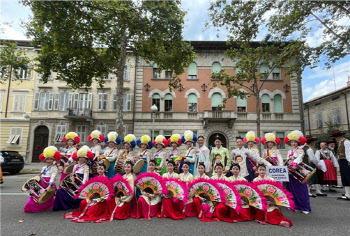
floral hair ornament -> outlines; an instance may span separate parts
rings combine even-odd
[[[101,133],[99,130],[95,130],[88,136],[87,140],[89,140],[87,141],[91,143],[93,139],[99,140],[97,141],[99,142],[103,142],[105,138]]]
[[[147,148],[150,149],[153,147],[153,146],[150,136],[146,135],[142,135],[144,136],[140,136],[142,137],[136,141],[137,146],[141,148],[141,144],[143,144],[147,145]]]
[[[79,144],[80,142],[80,138],[77,133],[73,132],[69,132],[62,138],[62,142],[65,143],[69,140],[73,140],[75,144]]]
[[[304,145],[306,143],[306,139],[301,131],[296,130],[291,132],[286,136],[288,137],[285,137],[284,142],[285,144],[290,145],[291,141],[295,141],[299,143],[299,145]]]
[[[281,140],[272,133],[266,133],[264,138],[261,139],[262,144],[265,145],[265,143],[268,144],[266,143],[271,142],[278,146],[279,144],[280,146]]]
[[[120,137],[119,137],[117,132],[109,132],[107,136],[105,136],[104,142],[107,143],[112,142],[118,145],[119,143],[120,145],[121,141]]]
[[[246,144],[248,142],[254,142],[255,144],[259,144],[260,142],[259,138],[257,137],[256,136],[255,132],[251,131],[249,131],[243,139],[244,144]]]
[[[90,148],[86,145],[82,146],[77,152],[73,153],[72,158],[75,161],[80,158],[83,157],[84,157],[91,161],[94,159],[94,154],[92,153]]]
[[[136,145],[136,142],[137,140],[135,136],[136,135],[130,134],[129,134],[125,136],[122,141],[123,144],[128,143],[133,149]]]
[[[47,159],[45,158],[52,158],[58,162],[60,161],[61,157],[60,151],[59,153],[57,149],[57,148],[53,146],[49,146],[44,149],[43,154],[42,152],[39,156],[40,161],[43,162]]]

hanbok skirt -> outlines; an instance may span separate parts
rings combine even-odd
[[[72,219],[72,222],[81,223],[89,222],[93,221],[102,220],[106,219],[108,216],[107,205],[107,201],[99,202],[91,206],[87,206],[87,202],[84,198],[81,202],[78,210],[71,212],[65,214],[64,217],[66,219]]]
[[[180,205],[178,209],[184,209],[184,213],[186,217],[198,217],[202,210],[201,203],[200,199],[197,197],[193,197],[193,201],[184,205],[182,201],[179,201],[178,204]]]
[[[131,200],[130,202],[126,202],[121,206],[116,207],[116,203],[114,198],[108,201],[108,211],[109,213],[108,220],[113,217],[113,219],[122,220],[123,220],[127,219],[131,217],[132,213]]]
[[[310,200],[309,197],[307,183],[302,184],[297,180],[294,178],[292,174],[289,174],[289,182],[286,182],[286,187],[288,191],[292,193],[294,202],[296,207],[295,208],[296,210],[305,211],[311,212]]]
[[[222,203],[218,203],[215,208],[214,213],[214,218],[218,219],[218,220],[227,222],[232,223],[237,222],[239,218],[239,217],[236,211],[232,208]]]
[[[247,207],[249,208],[242,208],[240,212],[237,216],[237,221],[243,222],[244,221],[252,221],[254,219],[254,215],[253,215],[251,207]]]
[[[151,219],[149,218],[154,217],[159,213],[160,209],[160,203],[153,205],[147,203],[143,196],[142,196],[138,199],[137,206],[137,210],[132,215],[132,217],[137,219],[140,218]]]
[[[146,158],[142,158],[145,162],[145,163],[141,171],[141,173],[146,173],[148,168],[147,161],[147,159]]]
[[[110,162],[110,165],[108,169],[105,174],[109,179],[113,178],[116,174],[114,170],[115,166],[115,162]]]
[[[44,203],[40,204],[36,203],[31,197],[29,197],[27,202],[24,207],[24,212],[29,213],[41,212],[42,211],[51,210],[53,207],[55,199],[55,196],[54,196]],[[49,184],[50,183],[46,183],[43,181],[39,181],[39,183],[43,188],[47,188]],[[50,177],[41,177],[47,182],[51,181],[50,180]],[[55,185],[52,187],[56,187]]]
[[[185,218],[185,216],[182,212],[181,208],[181,204],[178,202],[181,201],[181,200],[169,198],[163,198],[161,208],[161,212],[156,216],[159,218],[171,218],[175,220],[181,220]]]
[[[283,216],[283,214],[277,209],[272,210],[274,211],[269,212],[265,212],[261,210],[255,209],[255,218],[257,222],[264,224],[269,223],[267,224],[278,225],[285,227],[291,227],[293,224],[290,220]]]

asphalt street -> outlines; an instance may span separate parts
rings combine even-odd
[[[312,212],[308,215],[283,209],[283,214],[293,222],[294,226],[287,228],[270,225],[262,225],[255,222],[243,222],[230,224],[225,222],[202,222],[195,218],[187,218],[181,221],[176,221],[169,219],[164,219],[152,218],[152,221],[131,219],[98,224],[92,223],[74,223],[63,218],[64,211],[58,212],[49,211],[37,213],[24,213],[23,208],[28,198],[26,194],[21,192],[20,188],[27,179],[34,174],[21,174],[13,176],[5,174],[4,179],[5,183],[0,185],[1,217],[1,235],[8,236],[22,236],[35,235],[39,236],[54,235],[137,235],[144,235],[151,236],[160,235],[164,236],[171,235],[208,235],[212,236],[225,235],[281,235],[285,236],[296,235],[306,235],[310,236],[315,235],[321,236],[326,235],[350,235],[350,202],[335,199],[344,192],[342,189],[337,189],[338,193],[328,193],[328,197],[319,197],[311,199]],[[24,220],[21,224],[20,220]]]

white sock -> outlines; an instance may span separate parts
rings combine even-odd
[[[321,189],[321,188],[320,184],[315,184],[314,186],[317,194],[322,194]]]
[[[345,189],[345,196],[349,198],[350,198],[350,186],[346,186],[344,187]]]

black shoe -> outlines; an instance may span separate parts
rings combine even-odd
[[[309,198],[310,197],[316,198],[317,196],[313,194],[309,194]]]
[[[338,197],[339,200],[345,200],[350,201],[350,198],[346,196],[342,196],[344,197]]]
[[[321,193],[317,193],[317,196],[323,196],[324,197],[328,195],[324,193],[319,194]]]

